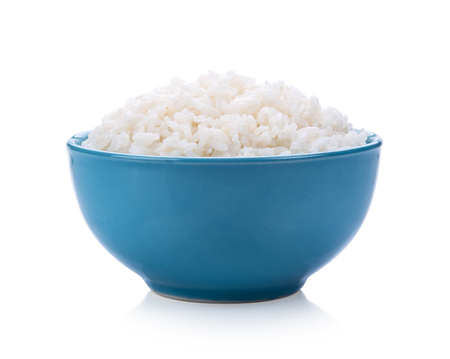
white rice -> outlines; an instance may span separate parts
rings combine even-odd
[[[364,145],[367,139],[367,134],[364,130],[354,131],[346,116],[331,107],[322,108],[316,96],[307,97],[293,86],[286,85],[281,81],[257,85],[255,79],[229,72],[222,76],[209,70],[208,74],[200,76],[197,81],[188,84],[178,78],[171,79],[169,86],[157,88],[153,91],[128,100],[124,106],[104,117],[101,125],[91,132],[87,140],[82,143],[82,147],[113,152],[158,156],[217,157],[267,156],[285,155],[331,151]]]

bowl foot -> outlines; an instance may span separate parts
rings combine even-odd
[[[276,287],[252,289],[234,290],[224,290],[220,289],[216,290],[210,289],[197,289],[177,288],[146,282],[152,291],[161,296],[172,299],[184,301],[203,303],[245,303],[267,301],[283,298],[294,294],[299,291],[304,284],[306,280],[303,280],[298,283],[290,285]]]

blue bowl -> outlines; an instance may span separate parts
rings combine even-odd
[[[86,149],[79,145],[88,137],[88,131],[72,136],[67,143],[73,182],[78,201],[87,224],[100,243],[118,260],[143,278],[149,287],[158,294],[178,299],[211,302],[247,302],[275,299],[295,293],[303,286],[308,277],[326,264],[345,248],[358,231],[367,213],[375,187],[382,139],[371,132],[365,146],[331,152],[285,156],[217,158],[160,157],[113,153]]]

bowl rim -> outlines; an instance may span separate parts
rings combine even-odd
[[[216,162],[221,163],[234,162],[264,162],[315,159],[348,155],[371,150],[381,146],[383,142],[380,136],[367,130],[368,138],[365,145],[344,149],[340,149],[332,151],[312,153],[294,154],[282,156],[278,155],[266,156],[240,157],[192,157],[170,156],[136,155],[136,154],[111,152],[86,148],[80,145],[88,136],[91,131],[83,131],[72,136],[66,143],[68,149],[95,156],[118,159],[145,161],[158,161],[206,163]],[[358,128],[354,130],[359,132]]]

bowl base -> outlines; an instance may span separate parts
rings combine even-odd
[[[300,289],[299,290],[283,296],[269,299],[264,299],[236,301],[230,300],[231,301],[223,300],[211,300],[195,299],[168,295],[152,290],[154,293],[165,298],[181,301],[196,303],[222,304],[234,304],[251,303],[262,302],[280,299],[288,297],[297,293]]]
[[[161,296],[164,297],[176,300],[201,303],[220,303],[224,304],[237,303],[246,303],[268,301],[283,298],[294,294],[300,290],[304,284],[306,280],[303,280],[298,283],[290,285],[269,288],[238,290],[203,290],[197,289],[175,288],[146,282],[152,291]]]

